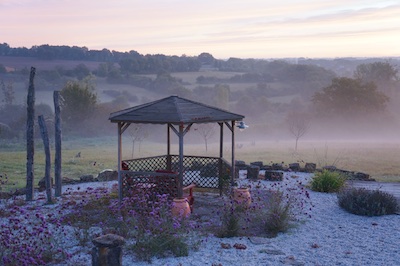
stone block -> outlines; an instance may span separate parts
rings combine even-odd
[[[316,164],[314,163],[306,163],[305,166],[305,172],[310,173],[314,173],[316,170]]]
[[[260,168],[260,167],[255,165],[251,165],[247,167],[247,178],[250,179],[258,179]]]
[[[100,182],[107,181],[113,181],[118,180],[118,171],[115,171],[111,169],[107,169],[102,171],[98,174],[98,175],[96,179],[98,181],[102,181]]]
[[[265,180],[270,181],[282,181],[283,179],[283,173],[284,175],[283,171],[266,170],[265,173]]]
[[[290,170],[296,172],[300,171],[300,164],[298,163],[293,163],[289,164],[289,166]]]

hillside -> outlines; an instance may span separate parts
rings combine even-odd
[[[40,60],[35,57],[0,56],[0,65],[14,71],[0,74],[0,79],[5,86],[11,86],[15,95],[14,104],[23,105],[26,100],[27,83],[31,66],[36,67],[35,83],[37,102],[53,107],[52,94],[54,90],[62,90],[67,81],[81,81],[88,78],[95,89],[99,104],[110,104],[103,107],[105,113],[118,110],[122,107],[133,106],[162,98],[171,95],[177,95],[242,114],[246,117],[247,123],[252,125],[247,132],[257,138],[264,137],[271,139],[281,138],[286,139],[293,138],[288,130],[287,120],[290,114],[313,116],[313,127],[312,134],[307,131],[309,137],[325,136],[331,138],[340,138],[349,133],[368,138],[375,137],[375,126],[391,129],[385,131],[385,138],[389,135],[393,137],[399,122],[398,114],[400,98],[397,93],[391,95],[385,119],[378,118],[377,123],[364,118],[355,122],[350,120],[345,122],[331,117],[322,119],[322,123],[314,118],[318,116],[311,101],[314,94],[329,86],[334,78],[345,72],[348,77],[352,77],[358,63],[367,63],[367,67],[375,64],[367,62],[382,62],[382,59],[322,59],[277,60],[236,59],[232,58],[224,61],[215,59],[210,55],[203,55],[196,58],[170,57],[159,55],[148,56],[130,54],[130,58],[124,59],[117,63],[112,63],[76,60]],[[198,71],[168,71],[171,62],[175,62],[175,68],[182,68],[182,64],[197,61],[205,66]],[[387,89],[388,81],[372,80],[378,82],[379,90]],[[398,90],[400,84],[390,81],[390,89]],[[4,93],[0,93],[0,101],[4,101]],[[150,66],[143,65],[146,61]],[[382,138],[382,131],[378,134]]]
[[[4,56],[0,56],[0,64],[8,68],[8,71],[19,71],[25,68],[30,69],[31,66],[35,67],[39,70],[51,70],[57,67],[61,67],[67,69],[72,69],[80,64],[84,64],[91,70],[96,69],[100,63],[100,62],[73,60],[41,60],[36,58],[30,57],[20,57]]]

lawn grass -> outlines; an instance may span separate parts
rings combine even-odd
[[[400,182],[400,167],[398,157],[400,150],[400,143],[378,142],[361,142],[339,141],[322,142],[316,141],[300,141],[297,152],[294,151],[294,141],[282,141],[278,142],[264,142],[244,143],[242,148],[236,150],[236,157],[246,161],[248,163],[252,161],[262,161],[266,164],[272,162],[283,162],[287,164],[295,162],[305,163],[310,162],[316,163],[319,168],[328,165],[333,165],[341,169],[367,173],[377,180],[384,182]]]
[[[261,160],[264,164],[281,163],[287,164],[297,162],[301,164],[308,162],[316,163],[318,167],[329,165],[334,165],[339,168],[354,171],[364,172],[369,174],[378,181],[387,182],[400,182],[400,166],[398,158],[400,151],[400,143],[366,142],[340,142],[336,141],[328,142],[307,141],[299,142],[298,152],[294,152],[294,141],[258,141],[250,142],[240,141],[235,149],[235,156],[237,160],[242,160],[248,163]],[[62,176],[77,179],[81,176],[90,174],[95,176],[104,169],[117,169],[117,137],[106,137],[102,138],[63,140],[62,161]],[[23,143],[2,143],[0,157],[0,174],[9,178],[8,184],[2,186],[4,190],[24,187],[26,174],[26,153]],[[161,142],[152,142],[148,140],[136,146],[134,157],[145,157],[166,154],[166,144]],[[219,144],[215,142],[210,143],[206,153],[204,144],[185,142],[184,155],[219,156]],[[44,176],[45,164],[43,145],[38,139],[36,143],[34,163],[35,179],[35,185]],[[123,159],[133,158],[131,144],[127,138],[123,140]],[[231,158],[230,142],[224,143],[224,158],[230,162]],[[173,142],[171,153],[178,154],[178,145]],[[54,145],[52,145],[51,161],[54,162]],[[81,157],[75,157],[80,151]],[[52,174],[54,169],[52,164]]]

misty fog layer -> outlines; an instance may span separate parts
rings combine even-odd
[[[35,79],[36,97],[36,115],[45,115],[50,129],[53,116],[52,91],[59,90],[64,98],[62,115],[63,135],[89,137],[116,134],[116,126],[108,121],[109,113],[172,95],[176,95],[243,115],[248,127],[243,134],[237,134],[238,141],[273,140],[357,140],[398,141],[400,129],[400,87],[398,76],[397,59],[360,58],[308,59],[264,60],[231,58],[227,60],[220,60],[207,53],[192,57],[181,56],[145,55],[134,52],[130,53],[108,52],[104,51],[94,58],[95,51],[90,51],[84,57],[78,53],[79,49],[72,50],[79,61],[61,61],[69,57],[72,51],[68,47],[44,46],[38,50],[28,50],[24,57],[18,56],[19,48],[12,48],[3,44],[0,56],[0,110],[0,138],[5,139],[23,137],[25,128],[27,83],[30,65],[38,65]],[[158,140],[164,134],[164,130],[148,130],[144,138]],[[204,136],[197,133],[190,137],[195,141],[204,141]],[[54,58],[47,58],[36,52],[46,50],[48,54],[54,53]],[[196,130],[205,133],[200,125]],[[213,142],[212,134],[206,138]],[[55,58],[59,64],[55,65]]]

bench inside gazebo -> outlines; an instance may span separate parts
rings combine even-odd
[[[235,126],[245,117],[221,109],[196,102],[176,96],[171,96],[166,98],[109,114],[111,122],[118,124],[118,184],[120,201],[126,195],[137,189],[152,191],[180,198],[185,197],[192,198],[193,187],[218,189],[222,192],[224,182],[227,178],[230,185],[234,183],[235,170],[234,166],[235,158],[234,154],[235,142]],[[122,159],[122,134],[132,123],[143,124],[165,124],[167,128],[167,150],[166,155],[133,159]],[[219,157],[193,156],[183,154],[184,137],[192,125],[204,123],[218,123],[220,131]],[[225,125],[231,132],[231,163],[224,159],[223,148],[223,134]],[[179,137],[179,155],[171,154],[171,130]]]

